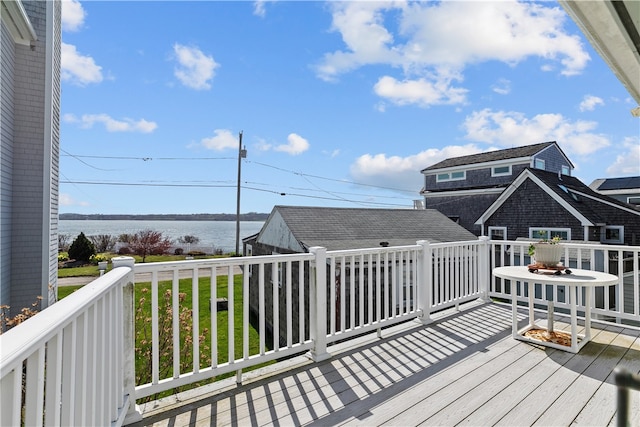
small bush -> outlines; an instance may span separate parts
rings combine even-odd
[[[103,255],[99,254],[95,254],[90,257],[90,261],[91,263],[96,265],[100,262],[104,261],[108,261],[107,257],[106,257]]]
[[[193,256],[204,256],[207,254],[204,252],[195,250],[193,251],[188,252],[188,255]]]
[[[174,251],[174,255],[183,255],[184,251],[184,249],[182,248],[176,248]]]
[[[70,260],[69,259],[68,253],[64,252],[60,252],[58,255],[58,262],[62,262]]]
[[[92,242],[81,232],[76,238],[71,245],[68,252],[70,258],[79,261],[89,262],[92,255],[95,255],[96,251],[94,246]]]
[[[118,250],[118,254],[121,255],[129,255],[133,253],[131,249],[127,246],[123,246]]]

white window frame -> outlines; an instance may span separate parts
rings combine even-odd
[[[541,227],[529,227],[529,238],[536,239],[550,239],[555,236],[554,232],[559,233],[566,233],[567,238],[562,240],[571,240],[571,228],[563,228]],[[544,237],[542,237],[540,232],[546,232]]]
[[[537,169],[542,170],[546,170],[546,163],[544,159],[540,159],[536,158],[535,160],[534,158],[534,168]]]
[[[561,168],[561,172],[563,175],[570,176],[571,170],[569,166],[563,165]]]
[[[466,179],[466,171],[453,171],[451,172],[436,173],[436,182],[460,181]],[[452,177],[452,175],[458,173],[462,173],[462,177]],[[446,178],[444,177],[446,174]]]
[[[630,196],[628,197],[627,198],[627,203],[630,204],[637,206],[640,206],[640,196]]]
[[[495,231],[502,231],[503,235],[502,241],[503,240],[507,240],[507,227],[492,226],[488,226],[488,235],[491,240],[499,240],[492,237],[492,232]]]
[[[505,166],[496,166],[492,167],[491,172],[491,176],[494,177],[504,176],[508,176],[512,175],[512,167],[511,165],[507,165]],[[496,168],[497,169],[505,168],[509,169],[505,172],[496,172]]]
[[[624,226],[605,226],[601,228],[601,243],[617,243],[621,244],[624,243]],[[618,231],[619,235],[619,239],[607,239],[606,237],[608,229],[609,230],[614,230]]]

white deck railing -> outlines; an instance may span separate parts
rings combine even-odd
[[[528,242],[490,241],[483,237],[478,241],[430,244],[424,240],[408,246],[335,251],[315,247],[307,254],[244,257],[132,265],[134,259],[119,259],[120,266],[24,323],[0,336],[2,411],[2,425],[75,424],[120,424],[138,419],[133,402],[187,385],[235,374],[240,382],[242,370],[305,351],[316,361],[330,357],[330,344],[414,318],[428,325],[432,313],[475,299],[510,299],[510,285],[491,276],[493,266],[528,264]],[[640,325],[640,288],[639,247],[566,244],[565,262],[573,268],[595,269],[619,275],[619,284],[597,290],[593,313],[606,320]],[[558,310],[566,308],[562,287],[537,287],[535,300],[541,307],[552,297]],[[134,273],[141,283],[133,289]],[[211,318],[211,323],[203,324],[200,318]],[[518,299],[524,299],[523,290],[518,289]]]

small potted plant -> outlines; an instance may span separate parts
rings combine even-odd
[[[528,254],[534,258],[536,264],[550,267],[554,267],[559,264],[565,249],[560,243],[561,239],[559,236],[555,236],[551,239],[542,239],[541,241],[530,244]]]

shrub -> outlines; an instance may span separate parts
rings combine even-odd
[[[176,248],[174,251],[174,255],[182,255],[184,253],[184,249],[182,248]]]
[[[70,260],[69,259],[68,253],[64,252],[60,252],[58,255],[58,262],[62,262]]]
[[[99,254],[95,254],[90,257],[90,262],[97,265],[100,262],[104,261],[108,261],[107,257],[103,255]]]
[[[142,257],[142,262],[144,263],[147,255],[159,255],[167,253],[171,246],[171,242],[168,238],[164,237],[162,233],[154,230],[147,229],[136,233],[130,237],[129,246],[132,252],[137,255]]]
[[[89,262],[91,256],[95,254],[96,252],[95,248],[91,241],[81,232],[76,238],[71,245],[68,252],[70,258],[79,261]]]

